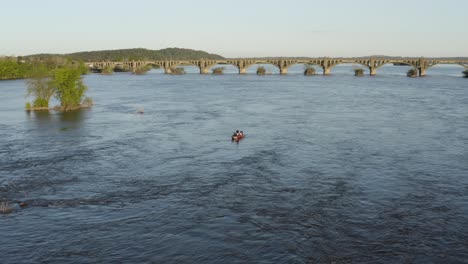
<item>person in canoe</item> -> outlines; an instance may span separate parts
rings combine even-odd
[[[244,135],[243,131],[236,130],[232,136],[232,140],[239,140],[243,138],[244,136]]]
[[[237,130],[233,133],[232,138],[232,139],[236,139],[238,136],[240,132],[238,131],[240,130]]]

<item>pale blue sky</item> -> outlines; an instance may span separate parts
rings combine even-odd
[[[77,1],[55,0],[0,0],[0,55],[23,55],[35,53],[65,53],[90,50],[133,48],[139,47],[153,49],[176,47],[199,49],[229,57],[278,56],[358,56],[380,54],[400,56],[468,56],[468,1],[462,0],[427,1],[419,0],[336,0],[332,1],[296,0],[238,0],[234,1],[220,0],[164,0],[124,0],[81,0]]]

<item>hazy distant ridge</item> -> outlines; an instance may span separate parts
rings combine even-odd
[[[205,59],[225,59],[222,56],[215,54],[208,53],[204,51],[178,48],[169,48],[158,50],[152,50],[141,48],[134,49],[105,50],[97,51],[89,51],[66,54],[38,54],[26,56],[27,57],[37,57],[60,56],[65,56],[81,60],[86,62],[97,61],[109,61],[150,60],[163,60],[167,59],[180,60]]]

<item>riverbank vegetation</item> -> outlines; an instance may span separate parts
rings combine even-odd
[[[315,68],[309,65],[307,65],[305,66],[304,75],[307,76],[312,76],[316,74],[316,72]]]
[[[0,80],[16,79],[27,78],[32,68],[32,65],[28,63],[24,63],[20,61],[18,61],[18,59],[14,57],[3,57],[5,58],[0,58]]]
[[[0,80],[21,79],[35,77],[37,74],[38,70],[48,72],[58,68],[71,68],[78,69],[82,74],[86,74],[88,70],[86,66],[83,62],[69,58],[61,56],[55,57],[51,56],[46,58],[30,58],[26,59],[22,57],[6,57],[0,58]]]
[[[259,75],[265,75],[266,73],[266,68],[263,66],[259,66],[257,69],[256,74]]]
[[[414,77],[412,78],[418,77],[418,70],[414,68],[413,68],[409,70],[408,69],[407,76],[410,77]]]
[[[360,68],[359,69],[355,69],[354,73],[355,71],[355,76],[361,77],[364,76],[364,69]]]
[[[212,73],[215,74],[219,75],[224,73],[224,67],[217,67],[213,69],[212,68]]]
[[[463,73],[465,78],[468,78],[468,69],[466,69],[466,70],[461,73]]]

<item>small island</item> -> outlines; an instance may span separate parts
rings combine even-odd
[[[137,75],[140,75],[145,74],[150,70],[151,70],[152,67],[149,65],[145,65],[143,66],[137,67],[134,71],[133,73]]]
[[[224,67],[216,67],[212,69],[212,73],[215,75],[220,75],[224,73]]]
[[[465,74],[464,75],[464,78],[468,78],[468,69],[467,69],[461,73]]]
[[[355,69],[355,76],[360,77],[364,76],[364,69],[360,68],[359,69]]]
[[[182,67],[174,67],[170,68],[170,74],[175,75],[181,75],[186,73],[184,68]]]
[[[308,65],[306,67],[305,65],[304,75],[307,76],[312,76],[316,74],[316,72],[315,68],[311,67],[313,66]]]
[[[264,66],[259,66],[257,69],[256,74],[259,75],[264,75],[266,74],[266,70]]]
[[[418,73],[417,69],[411,68],[413,69],[411,69],[407,72],[407,76],[413,78],[414,78],[418,77]]]

